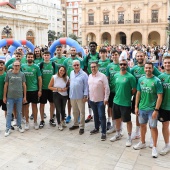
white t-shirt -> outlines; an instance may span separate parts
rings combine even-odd
[[[67,81],[65,82],[63,78],[58,77],[58,75],[53,75],[54,80],[54,84],[53,87],[60,88],[65,88],[67,83],[69,79],[67,75]],[[57,92],[59,93],[63,96],[67,96],[68,95],[67,91],[65,92]],[[57,91],[52,91],[55,92]]]
[[[119,61],[123,59],[127,60],[127,56],[128,58],[127,53],[124,49],[120,55]]]

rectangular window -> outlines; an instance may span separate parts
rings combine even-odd
[[[93,2],[93,0],[89,0],[89,2]]]
[[[124,24],[124,12],[118,12],[118,24]]]
[[[158,10],[152,10],[151,22],[158,22]]]
[[[140,11],[134,11],[134,23],[140,23]]]
[[[88,24],[90,25],[94,25],[94,14],[88,14]]]
[[[104,14],[103,17],[103,24],[109,24],[109,15],[108,14]]]

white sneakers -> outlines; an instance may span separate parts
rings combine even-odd
[[[132,142],[131,138],[128,138],[126,142],[126,147],[128,147],[132,146]]]
[[[110,126],[112,127],[105,133],[110,134],[116,132],[116,128],[114,126]]]
[[[10,135],[11,130],[10,129],[6,129],[4,136],[6,137]]]
[[[122,136],[117,134],[111,138],[110,139],[111,142],[113,142],[121,139]]]
[[[29,130],[29,123],[27,121],[25,124],[25,130]]]
[[[146,143],[142,144],[144,143],[140,142],[139,143],[133,146],[133,147],[135,150],[139,150],[145,148],[146,148]]]
[[[160,155],[166,155],[169,151],[170,153],[170,146],[166,146],[163,148],[162,149],[160,152]]]
[[[17,130],[21,133],[25,132],[23,131],[25,130],[21,127],[23,126],[17,126]]]
[[[14,119],[13,123],[12,124],[13,126],[17,126],[17,119]]]
[[[63,126],[61,122],[58,126],[58,128],[61,132],[63,130]]]
[[[135,132],[133,132],[131,136],[132,141],[133,140],[138,139],[141,137],[140,132],[139,133]]]
[[[39,129],[39,126],[37,122],[35,122],[34,125],[34,129],[37,130]]]
[[[152,156],[153,158],[157,158],[158,156],[157,148],[156,147],[152,147]]]

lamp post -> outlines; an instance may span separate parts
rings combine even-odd
[[[169,23],[168,24],[168,28],[169,34],[168,32],[169,38],[168,47],[168,51],[170,51],[170,15],[168,18]]]
[[[4,33],[7,35],[7,39],[11,33],[11,29],[12,30],[7,24],[7,26],[3,28]]]

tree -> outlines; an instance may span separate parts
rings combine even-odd
[[[72,33],[71,35],[70,33],[68,37],[73,39],[77,41],[78,37],[74,34]]]
[[[56,35],[56,32],[52,30],[49,30],[48,33],[48,41],[53,41],[58,37],[54,36]]]

